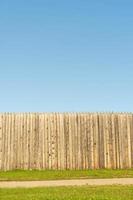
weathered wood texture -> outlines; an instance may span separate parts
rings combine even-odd
[[[83,169],[106,168],[133,168],[133,114],[127,113],[0,113],[0,170],[27,169]]]

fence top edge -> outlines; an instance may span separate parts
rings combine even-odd
[[[49,115],[54,114],[60,114],[64,115],[68,114],[72,115],[70,114],[81,114],[96,115],[94,114],[101,115],[133,115],[133,112],[0,112],[0,115],[4,115],[8,114],[17,115],[21,114],[25,115],[30,114],[40,115],[47,114]]]

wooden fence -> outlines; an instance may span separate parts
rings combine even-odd
[[[0,113],[0,170],[25,169],[72,169],[117,168],[129,168],[133,167],[133,114],[119,113],[48,113]]]

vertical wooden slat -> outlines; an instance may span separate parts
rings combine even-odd
[[[47,114],[47,119],[48,133],[48,157],[49,165],[49,169],[52,169],[52,160],[51,157],[52,159],[51,154],[51,136],[50,123],[51,123],[50,120],[50,116],[51,115]]]
[[[81,147],[81,141],[80,137],[81,133],[80,118],[80,115],[81,114],[77,113],[77,141],[78,155],[78,169],[82,169],[82,163],[81,154],[81,150],[80,145]]]
[[[23,169],[26,169],[25,156],[26,158],[25,150],[26,152],[25,139],[25,134],[26,136],[25,129],[25,113],[23,113],[22,118],[23,118],[22,123],[22,138],[23,136],[22,143],[22,147],[23,151],[22,154],[23,160],[22,161]]]
[[[6,170],[4,165],[5,161],[5,114],[3,114],[2,119],[2,170]]]
[[[0,114],[0,170],[2,170],[2,150],[3,152],[2,143],[3,143],[2,136],[2,114]]]
[[[108,127],[109,137],[108,135],[109,139],[108,138],[109,151],[108,164],[108,168],[112,168],[113,160],[113,155],[112,140],[112,118],[111,114],[108,114]]]
[[[69,117],[68,113],[66,113],[65,117],[65,121],[66,127],[65,125],[66,137],[66,169],[70,169],[70,149],[69,134]]]
[[[133,114],[131,114],[131,118],[130,121],[131,119],[130,124],[130,133],[131,143],[130,141],[131,149],[131,166],[133,169]]]
[[[4,132],[5,136],[5,153],[4,166],[5,170],[9,170],[7,169],[8,161],[8,124],[9,126],[8,119],[8,113],[5,113],[5,134]]]
[[[93,127],[94,123],[93,118],[93,114],[91,114],[90,117],[90,168],[93,169],[94,167],[94,152],[93,145],[94,141],[93,134]]]
[[[75,128],[74,117],[74,113],[71,113],[71,138],[72,152],[72,169],[75,169]]]
[[[131,114],[128,114],[126,115],[127,119],[127,146],[128,150],[127,155],[128,153],[127,157],[128,155],[128,162],[127,167],[130,168],[132,167],[131,162],[131,133],[130,135],[131,129],[130,125],[131,121]]]
[[[86,118],[87,122],[86,126],[86,130],[87,144],[87,169],[90,169],[91,167],[91,150],[90,145],[91,147],[91,141],[90,137],[91,133],[91,129],[90,126],[91,128],[90,121],[91,115],[90,114],[86,114]],[[79,145],[80,147],[80,144]]]
[[[45,169],[45,123],[44,112],[41,117],[42,133],[42,169]]]
[[[13,169],[16,169],[16,150],[17,152],[16,143],[16,115],[14,112],[13,117],[13,158],[12,163],[13,165]]]
[[[19,169],[20,169],[20,115],[18,112],[17,116],[17,120],[16,127],[17,125],[16,130],[16,142],[17,142],[16,146],[17,150],[16,161],[16,168]]]
[[[32,113],[29,113],[29,136],[30,134],[29,143],[29,154],[30,158],[29,165],[29,169],[33,169],[34,164],[33,157],[33,152],[34,154],[33,147],[33,132],[34,134],[33,125],[33,117]]]
[[[68,140],[67,142],[68,134],[67,121],[66,113],[64,113],[64,118],[63,119],[64,123],[63,121],[64,131],[64,169],[67,169],[67,154]]]
[[[106,140],[105,138],[106,148],[106,153],[105,151],[106,159],[106,166],[108,169],[110,164],[109,161],[110,157],[109,159],[110,155],[109,154],[109,117],[106,113],[105,118],[105,136]]]
[[[103,142],[102,140],[103,146],[103,150],[102,148],[103,152],[103,168],[106,168],[107,167],[106,156],[106,134],[105,130],[106,122],[105,114],[101,114],[102,120],[102,125],[101,123],[103,133],[102,131],[102,138]]]
[[[71,124],[71,116],[68,112],[68,122],[69,136],[69,169],[72,169],[72,143],[71,136],[72,138]]]
[[[74,113],[74,120],[75,134],[75,138],[74,139],[75,143],[74,141],[75,147],[75,169],[78,169],[78,132],[77,119],[77,115],[78,114]]]
[[[19,131],[20,137],[19,146],[20,144],[19,149],[19,169],[23,169],[22,164],[22,158],[23,160],[22,155],[22,141],[23,137],[22,130],[22,113],[18,114],[20,115],[19,122]]]
[[[54,116],[53,112],[50,116],[50,133],[51,135],[50,140],[51,148],[50,146],[51,150],[51,168],[54,169],[55,158],[55,154],[54,147],[55,149],[54,142]]]
[[[118,120],[118,115],[115,115],[115,138],[116,152],[116,168],[118,169],[120,164],[119,159],[119,127],[118,129],[119,125]]]
[[[45,112],[44,117],[44,134],[45,134],[44,138],[45,142],[44,146],[45,152],[45,169],[48,169],[48,132],[47,119],[47,115]]]
[[[2,143],[1,147],[2,145],[1,159],[1,170],[4,170],[4,151],[5,147],[4,149],[5,145],[5,139],[4,135],[5,137],[4,132],[4,114],[2,114],[1,118],[2,130],[1,128],[2,139]]]
[[[57,169],[57,128],[56,123],[57,125],[56,120],[56,113],[54,113],[53,116],[53,157],[54,155],[53,160],[53,169]]]
[[[58,140],[58,115],[59,114],[55,113],[55,120],[56,134],[56,148],[55,146],[56,150],[56,161],[55,166],[57,170],[58,168],[58,155],[59,157],[58,152],[58,145],[59,147]]]
[[[94,114],[93,117],[93,146],[94,156],[93,154],[94,160],[94,168],[97,168],[95,169],[99,168],[99,162],[98,164],[99,158],[99,157],[98,153],[99,155],[98,151],[99,153],[98,146],[98,121],[97,114]]]
[[[122,114],[120,114],[118,118],[118,127],[119,125],[118,130],[120,131],[118,131],[119,145],[119,167],[121,170],[123,166],[122,159]]]
[[[13,137],[14,133],[13,130],[14,124],[13,115],[11,112],[10,116],[11,114],[11,122],[10,135],[10,170],[14,169],[13,168]]]
[[[84,112],[82,117],[83,119],[83,140],[84,154],[84,169],[86,169],[87,163],[87,145],[86,134],[87,136],[86,129],[86,116]]]
[[[61,157],[60,155],[61,159],[61,169],[63,169],[64,171],[65,167],[64,163],[65,161],[65,153],[64,149],[65,145],[64,140],[64,116],[61,112],[60,117],[60,138],[61,144],[60,142],[61,148]]]
[[[126,114],[122,114],[122,136],[121,134],[122,142],[122,159],[123,167],[121,168],[128,168],[128,162],[129,164],[128,157],[128,139],[127,124],[127,119],[125,115]]]
[[[115,142],[116,144],[115,137],[115,115],[113,114],[111,114],[111,120],[112,134],[112,159],[111,157],[112,162],[111,160],[112,166],[110,166],[114,169],[116,169],[116,147]]]
[[[19,147],[20,149],[19,140],[19,113],[14,115],[16,116],[15,119],[16,117],[15,122],[16,120],[15,125],[15,135],[16,133],[15,139],[16,143],[15,141],[16,145],[16,164],[15,168],[18,169],[19,169]],[[28,161],[28,158],[27,159]]]
[[[42,126],[43,128],[42,123],[42,114],[40,113],[38,113],[38,169],[42,169],[43,161],[43,157],[42,152],[43,150],[42,151],[43,143],[43,131]]]
[[[21,133],[21,137],[20,146],[21,151],[20,149],[21,153],[21,169],[24,169],[23,164],[24,166],[24,161],[23,156],[24,158],[23,153],[23,147],[24,149],[23,142],[23,113],[21,113],[21,131],[20,129]]]
[[[29,155],[29,153],[28,138],[29,140],[28,134],[29,136],[28,129],[28,114],[25,113],[25,149],[26,147],[25,152],[25,156],[26,154],[25,161],[25,169],[28,169],[28,164],[29,158],[28,160],[29,156],[28,153]]]

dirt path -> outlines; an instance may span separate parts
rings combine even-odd
[[[75,180],[68,180],[46,181],[1,181],[0,184],[0,188],[11,188],[22,187],[26,188],[37,187],[46,187],[63,186],[74,186],[93,185],[111,185],[115,184],[128,185],[133,185],[133,178],[114,178],[112,179],[93,179]]]

